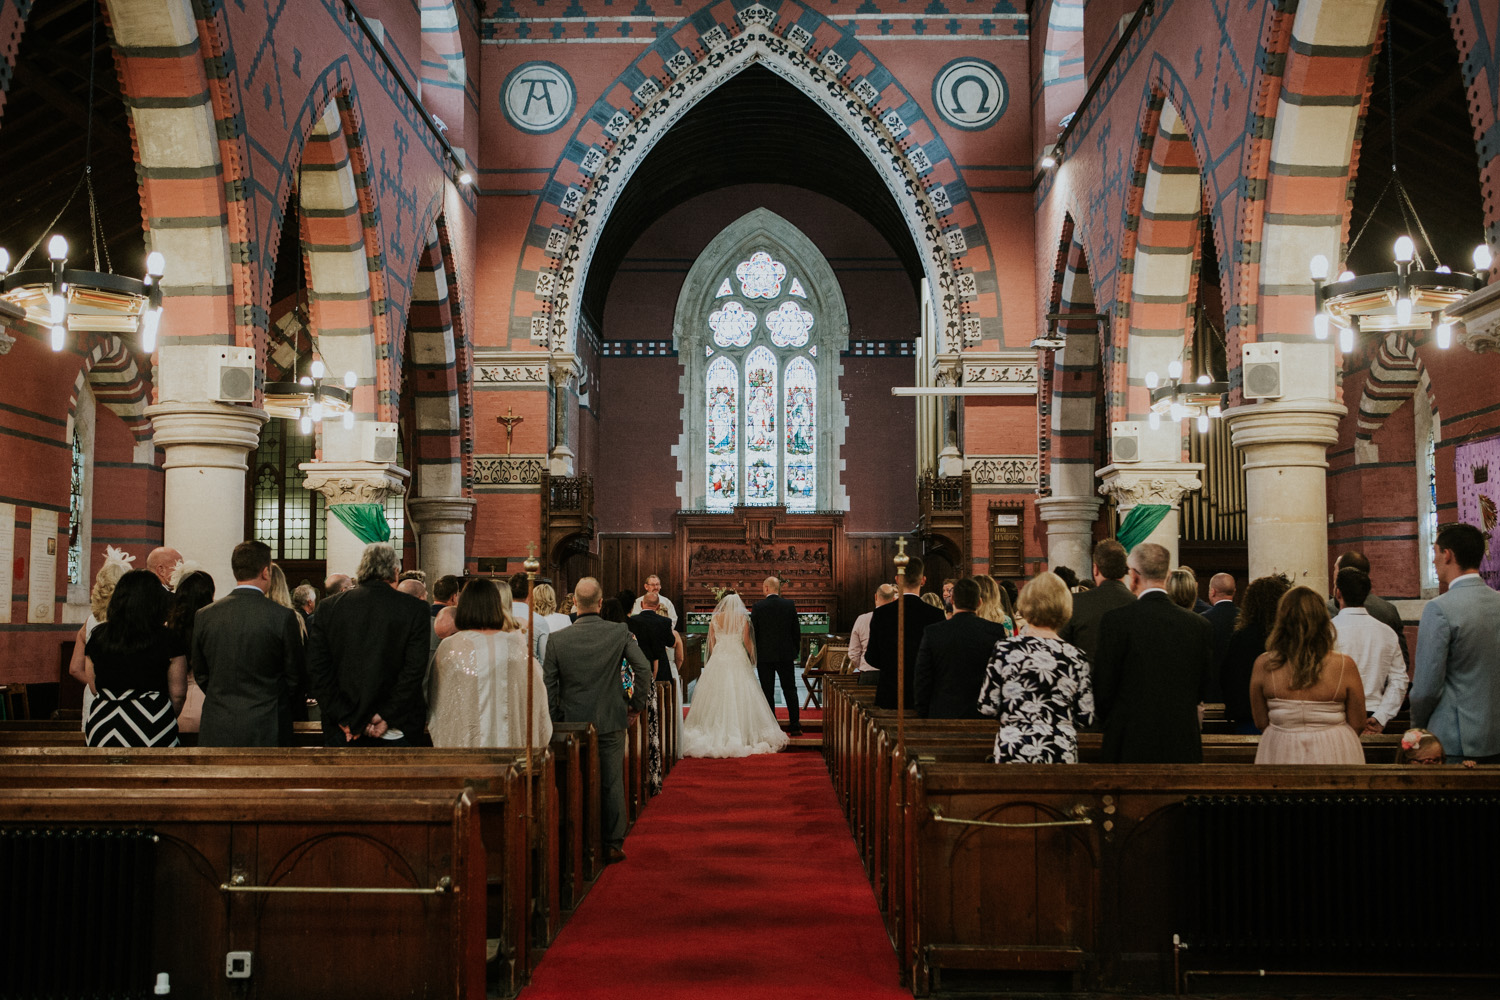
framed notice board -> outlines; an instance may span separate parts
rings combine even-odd
[[[1024,503],[1017,501],[991,501],[988,506],[990,575],[999,578],[1017,578],[1025,576],[1024,553],[1023,548],[1025,512]]]

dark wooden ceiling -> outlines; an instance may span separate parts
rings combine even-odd
[[[89,70],[94,66],[92,176],[108,251],[116,272],[132,276],[143,274],[145,256],[141,205],[126,108],[123,103],[108,31],[101,16],[91,53],[91,21],[95,0],[53,0],[34,6],[23,34],[0,125],[0,242],[15,259],[39,237],[45,238],[32,261],[45,260],[45,239],[55,230],[70,240],[70,261],[76,266],[93,267],[86,194],[81,189],[52,231],[46,228],[67,201],[83,171],[86,129],[89,121]]]

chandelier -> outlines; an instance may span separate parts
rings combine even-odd
[[[271,382],[264,385],[263,392],[264,398],[263,409],[272,416],[286,418],[298,423],[302,432],[307,435],[327,416],[342,416],[343,427],[352,429],[355,423],[355,416],[352,405],[352,390],[357,386],[357,377],[354,371],[345,372],[341,385],[326,379],[326,368],[323,361],[314,359],[309,368],[310,374],[294,381]]]
[[[1167,377],[1164,382],[1156,371],[1147,372],[1144,383],[1150,392],[1151,410],[1148,419],[1150,429],[1160,428],[1162,416],[1166,416],[1179,423],[1185,420],[1195,420],[1199,433],[1206,433],[1210,428],[1210,421],[1222,415],[1223,397],[1229,390],[1228,382],[1214,381],[1206,372],[1191,381],[1183,382],[1184,369],[1181,360],[1175,359],[1169,363]]]

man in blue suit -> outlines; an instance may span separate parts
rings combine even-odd
[[[1483,763],[1500,763],[1500,595],[1484,583],[1478,571],[1485,552],[1485,538],[1476,527],[1462,523],[1446,525],[1439,529],[1434,547],[1437,575],[1448,591],[1427,604],[1420,621],[1414,679],[1410,697],[1413,726],[1429,729],[1442,743],[1449,762],[1473,760]]]

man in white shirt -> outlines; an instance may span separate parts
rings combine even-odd
[[[659,576],[654,574],[647,577],[643,586],[645,593],[658,595],[660,603],[659,612],[668,617],[674,630],[678,628],[678,615],[674,605],[666,596],[660,593],[662,585]],[[643,606],[644,595],[635,600],[634,604],[630,611],[631,616],[641,613]]]
[[[869,611],[859,616],[856,620],[851,635],[848,657],[854,671],[874,671],[878,669],[865,662],[864,654],[868,647],[870,629],[873,611]],[[896,599],[896,590],[892,584],[882,584],[875,593],[875,608],[881,607]]]
[[[1364,685],[1366,706],[1370,708],[1370,715],[1363,728],[1363,734],[1379,734],[1400,709],[1409,683],[1396,635],[1389,627],[1372,616],[1364,606],[1371,589],[1370,577],[1359,569],[1344,567],[1336,576],[1335,597],[1341,610],[1332,621],[1337,632],[1336,649],[1355,661]]]

